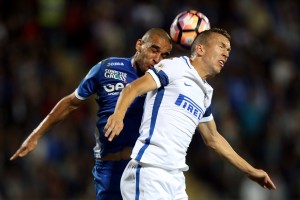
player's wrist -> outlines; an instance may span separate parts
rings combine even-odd
[[[127,111],[118,110],[114,112],[115,117],[117,117],[119,119],[123,120],[125,116],[126,112]]]

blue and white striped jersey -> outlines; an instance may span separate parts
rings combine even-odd
[[[148,70],[147,73],[150,73],[156,82],[157,89],[148,93],[146,97],[144,112],[140,130],[140,137],[138,138],[131,157],[140,162],[170,170],[177,169],[188,170],[186,163],[186,156],[187,150],[197,126],[199,123],[209,121],[213,119],[211,111],[211,101],[213,93],[213,88],[207,82],[202,80],[195,69],[191,64],[188,57],[179,57],[177,58],[163,60],[152,69]]]
[[[125,147],[132,147],[139,135],[139,129],[142,116],[143,108],[145,97],[137,97],[128,110],[124,119],[124,128],[121,134],[110,143],[104,136],[103,129],[109,116],[114,113],[115,106],[121,91],[127,84],[138,78],[138,71],[133,67],[131,58],[123,58],[111,57],[100,62],[90,69],[89,73],[86,76],[75,91],[76,97],[82,100],[87,99],[90,95],[96,94],[96,101],[99,107],[97,114],[98,118],[97,123],[98,132],[95,133],[96,143],[94,150],[95,157],[99,158],[107,153],[120,151]]]

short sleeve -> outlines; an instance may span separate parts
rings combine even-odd
[[[83,78],[81,82],[75,91],[75,94],[78,99],[84,100],[86,99],[93,94],[97,92],[97,89],[99,84],[100,72],[101,66],[101,62],[91,68],[87,75]]]
[[[203,122],[207,122],[213,120],[212,110],[211,109],[211,104],[206,110],[204,114],[203,115],[203,116],[200,121],[200,123]]]

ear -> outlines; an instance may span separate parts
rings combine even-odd
[[[143,43],[142,39],[138,39],[136,43],[136,47],[135,45],[136,49],[136,51],[139,52],[141,52],[141,50]]]
[[[195,50],[197,54],[202,56],[203,55],[205,54],[205,46],[199,43],[198,43],[195,48]]]

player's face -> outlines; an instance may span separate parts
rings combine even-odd
[[[219,73],[224,66],[229,56],[230,51],[231,49],[230,45],[230,41],[224,36],[221,34],[216,33],[212,33],[212,34],[210,38],[205,46],[205,58],[204,58],[210,69],[209,70],[211,75],[213,76]]]
[[[146,42],[142,41],[143,40],[140,41],[141,45],[140,48],[139,53],[136,58],[137,65],[139,66],[140,70],[140,71],[145,72],[163,59],[169,56],[170,54],[171,48],[172,48],[170,43],[169,40],[162,38],[158,36],[154,36]]]

